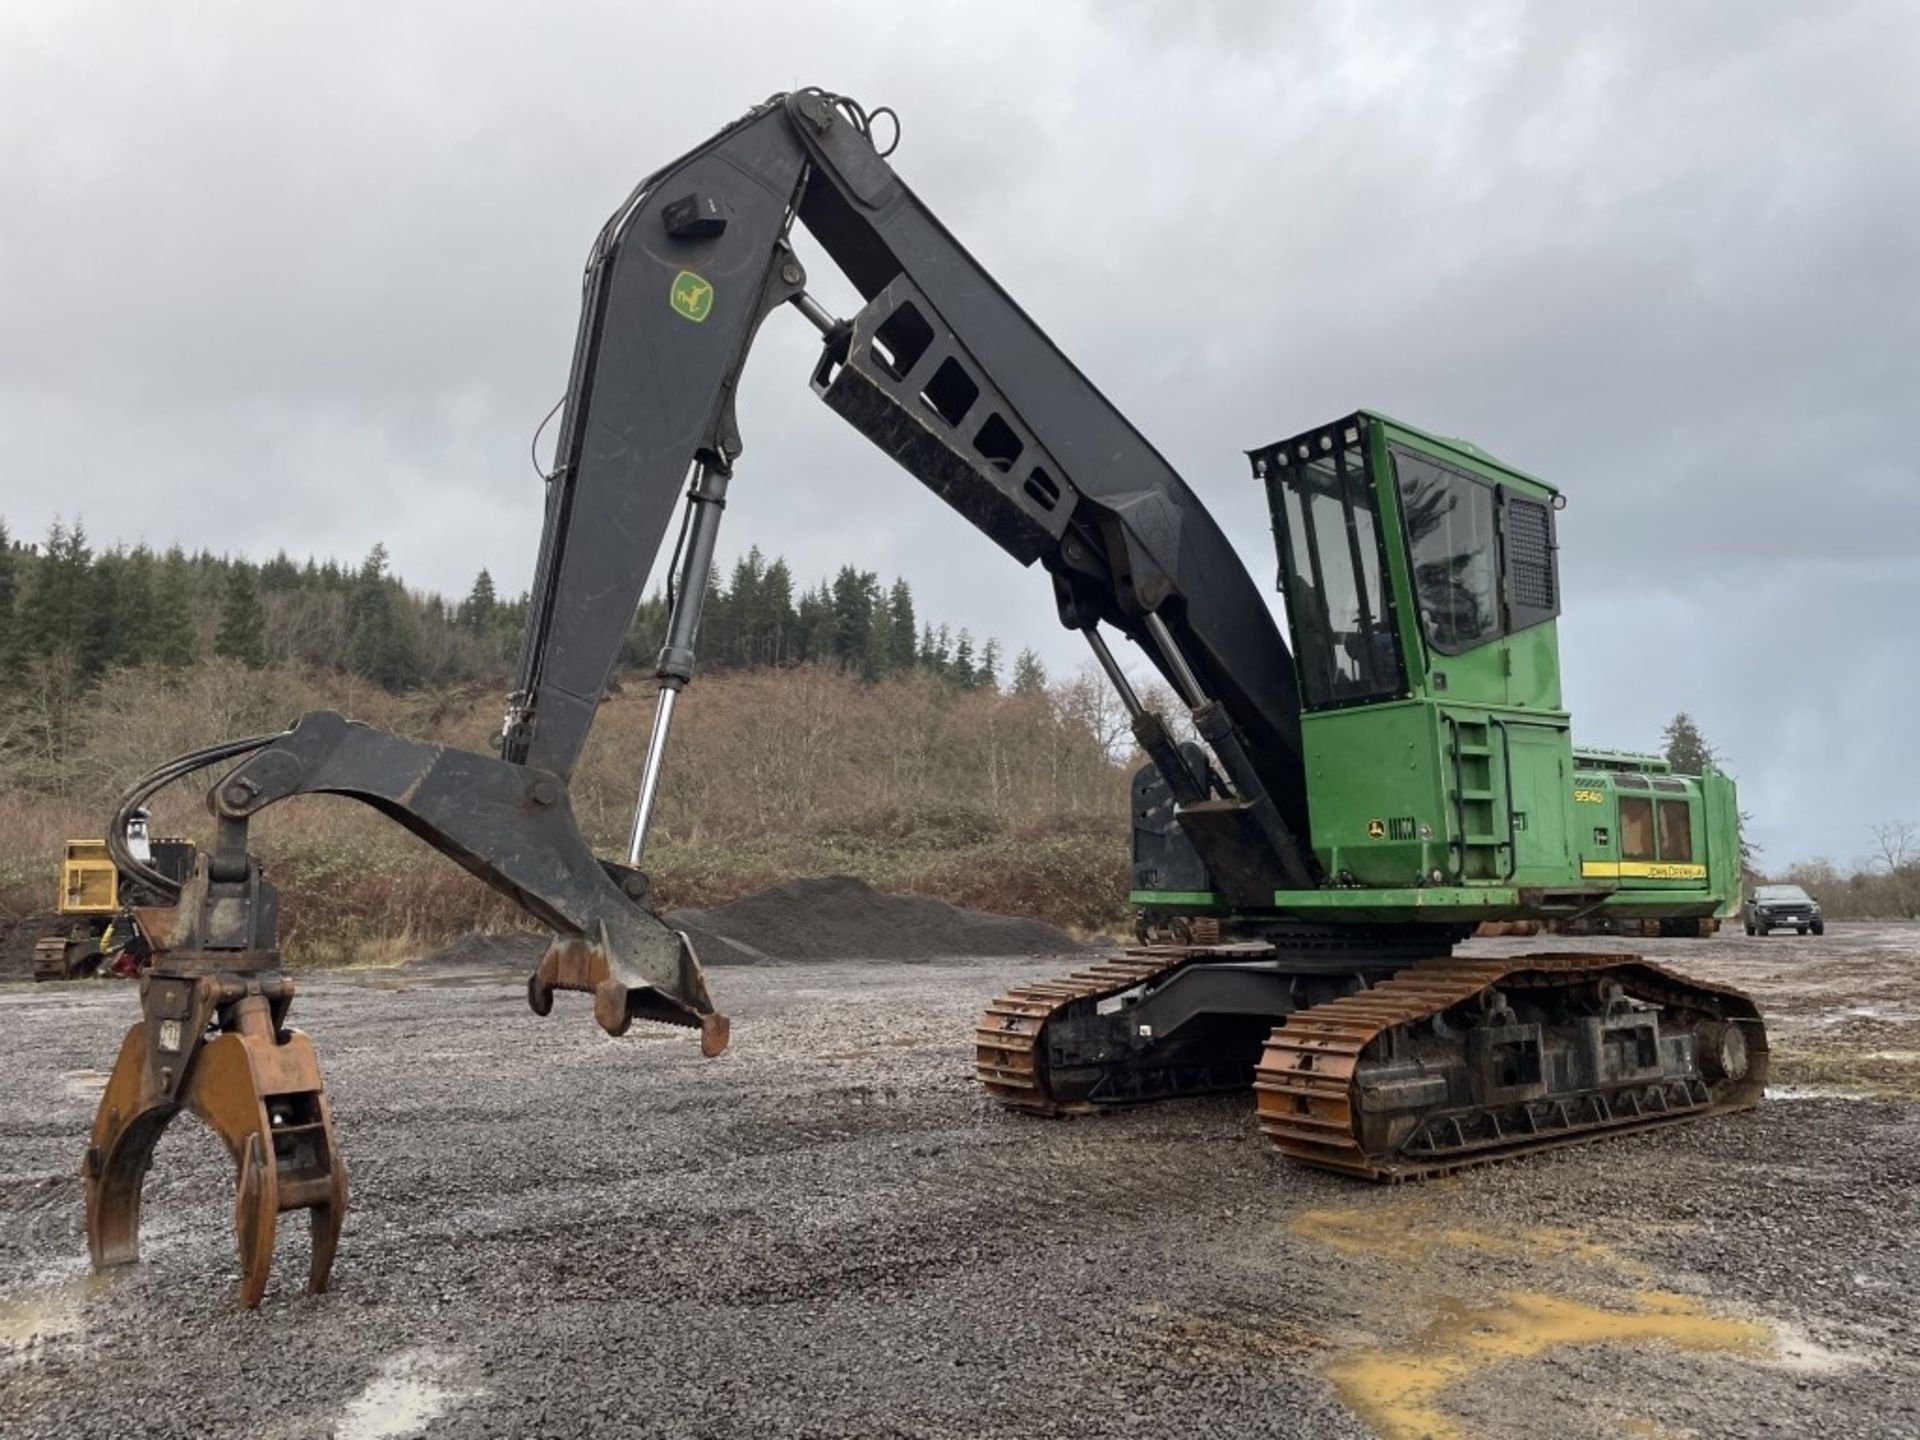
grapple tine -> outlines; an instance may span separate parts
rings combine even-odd
[[[247,1137],[240,1162],[235,1207],[235,1232],[241,1267],[240,1304],[245,1309],[258,1308],[269,1279],[279,1211],[276,1177],[257,1133]]]
[[[702,1054],[710,1058],[724,1052],[731,1032],[727,1018],[714,1011],[690,937],[686,933],[657,926],[672,952],[670,963],[654,956],[651,972],[638,968],[615,949],[603,926],[598,940],[556,935],[527,983],[529,1007],[543,1018],[551,1012],[555,990],[583,992],[592,996],[595,1020],[607,1034],[617,1037],[626,1033],[635,1018],[700,1030]],[[648,975],[673,975],[671,983],[651,984]]]
[[[328,1286],[331,1268],[342,1229],[347,1199],[347,1188],[345,1167],[336,1154],[328,1184],[329,1194],[326,1202],[309,1207],[311,1254],[308,1287],[309,1294],[323,1294]]]
[[[137,1262],[140,1207],[143,1183],[156,1142],[178,1106],[147,1092],[147,1024],[135,1024],[127,1033],[99,1105],[82,1168],[86,1203],[86,1224],[91,1261],[97,1270]]]

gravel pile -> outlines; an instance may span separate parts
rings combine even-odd
[[[691,934],[702,962],[723,964],[768,960],[796,962],[881,958],[910,961],[944,957],[1001,957],[1064,954],[1081,948],[1064,931],[1037,921],[963,909],[929,896],[886,894],[851,876],[800,879],[772,886],[711,910],[686,909],[669,912],[667,922]]]
[[[766,888],[719,907],[675,909],[663,915],[666,923],[689,934],[701,965],[733,966],[762,963],[879,962],[1066,956],[1085,948],[1064,932],[1042,922],[964,909],[930,897],[884,893],[851,876],[799,879]],[[497,970],[524,972],[537,963],[550,939],[545,933],[511,932],[488,934],[475,932],[410,963],[409,968],[450,970],[472,975]]]

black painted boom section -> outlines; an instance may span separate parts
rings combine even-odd
[[[741,448],[732,413],[735,388],[758,324],[805,283],[787,240],[796,217],[869,302],[828,345],[814,383],[826,401],[1024,565],[1039,560],[1053,574],[1063,622],[1078,627],[1100,620],[1124,630],[1172,681],[1142,622],[1157,610],[1211,699],[1222,701],[1289,830],[1308,833],[1294,666],[1260,590],[1211,516],[1182,479],[921,204],[830,96],[804,91],[772,100],[642,184],[601,233],[592,256],[531,604],[503,745],[505,758],[570,776],[692,464],[729,465]]]

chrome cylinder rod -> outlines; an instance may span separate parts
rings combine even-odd
[[[1144,618],[1144,625],[1171,669],[1176,683],[1189,707],[1196,709],[1206,704],[1208,699],[1200,683],[1161,617],[1156,613],[1149,613]]]
[[[810,295],[803,291],[791,297],[791,304],[824,336],[832,334],[841,324]]]
[[[729,479],[727,472],[703,462],[698,467],[688,493],[689,512],[666,638],[656,664],[656,677],[660,688],[627,850],[627,864],[638,868],[642,861],[658,796],[672,716],[678,694],[693,677],[697,633],[709,585],[718,528]]]
[[[1098,630],[1097,624],[1090,624],[1082,631],[1100,666],[1106,675],[1130,717],[1137,720],[1143,712],[1143,707],[1129,680]]]
[[[627,853],[627,863],[637,868],[642,862],[663,769],[666,746],[672,715],[679,691],[678,687],[663,685],[659,691]]]

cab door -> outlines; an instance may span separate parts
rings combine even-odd
[[[1571,884],[1576,876],[1570,836],[1570,803],[1573,767],[1570,732],[1563,726],[1508,717],[1497,722],[1505,733],[1510,805],[1513,811],[1514,881],[1517,885],[1557,887]]]

